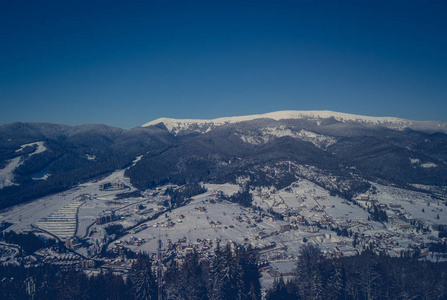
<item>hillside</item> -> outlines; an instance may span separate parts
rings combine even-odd
[[[259,115],[223,118],[211,120],[180,120],[164,118],[158,119],[131,130],[125,130],[104,125],[71,126],[41,123],[17,123],[0,126],[0,207],[6,207],[67,189],[91,179],[126,167],[138,156],[142,155],[142,159],[126,172],[133,185],[142,190],[164,184],[184,184],[188,182],[235,183],[241,178],[249,178],[248,184],[252,186],[274,185],[280,189],[300,178],[306,178],[344,197],[350,198],[370,187],[368,180],[413,189],[418,185],[441,187],[447,185],[447,124],[440,122],[424,122],[385,117],[370,117],[324,111],[283,111]],[[337,178],[334,184],[314,174],[324,174]]]

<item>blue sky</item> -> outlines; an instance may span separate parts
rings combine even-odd
[[[392,116],[418,120],[447,120],[447,1],[315,1],[311,0],[269,1],[170,0],[148,1],[0,1],[0,124],[20,121],[61,123],[71,125],[90,123],[101,123],[130,129],[160,117],[189,118],[208,118],[263,113],[281,110],[327,110],[375,116]]]

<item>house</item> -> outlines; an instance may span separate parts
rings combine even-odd
[[[280,227],[279,230],[280,232],[284,232],[292,230],[291,229],[291,225],[289,223],[285,222],[278,222]]]
[[[104,183],[99,185],[99,190],[104,190],[108,189],[112,187],[112,184],[109,182]]]
[[[378,206],[377,207],[382,210],[385,210],[389,207],[385,204],[378,204]]]
[[[301,223],[304,223],[305,221],[305,220],[304,216],[300,215],[298,216],[297,217],[297,221]]]
[[[321,215],[321,220],[322,222],[326,222],[331,220],[329,216],[325,215],[323,215],[322,217]]]
[[[369,200],[369,196],[364,194],[363,194],[359,196],[358,199],[358,200],[367,201]]]
[[[118,181],[113,183],[113,187],[117,189],[124,189],[124,184],[122,182]]]

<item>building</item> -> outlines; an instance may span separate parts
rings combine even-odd
[[[280,232],[284,232],[292,230],[291,229],[291,225],[289,223],[285,222],[278,222],[280,227],[279,230]]]
[[[124,189],[125,187],[124,183],[120,182],[122,181],[117,181],[112,184],[113,183],[109,182],[103,183],[99,185],[99,190],[103,190],[114,189]]]
[[[79,243],[80,242],[78,238],[77,237],[73,237],[68,239],[65,241],[65,244],[66,248],[71,249],[75,249],[76,247]]]
[[[99,225],[100,225],[115,221],[119,219],[119,216],[115,215],[115,212],[113,211],[107,211],[109,212],[105,212],[103,216],[98,217],[96,220],[96,224]]]
[[[99,185],[99,190],[106,190],[112,187],[112,184],[109,182],[104,183]]]

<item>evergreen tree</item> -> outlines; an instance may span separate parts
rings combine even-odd
[[[189,300],[204,300],[208,299],[207,294],[207,288],[204,273],[202,267],[200,263],[198,254],[194,251],[186,256],[184,262],[180,271],[179,284],[183,298]]]
[[[295,288],[295,284],[291,282],[285,283],[283,278],[282,275],[279,279],[275,279],[275,280],[272,287],[266,292],[266,300],[293,300],[300,299],[297,293]]]
[[[154,275],[152,271],[152,261],[149,256],[144,254],[140,254],[137,258],[136,262],[132,266],[131,270],[129,273],[134,298],[138,300],[146,300],[157,299],[158,293],[156,280]]]
[[[322,274],[321,270],[322,264],[323,259],[319,247],[312,244],[304,245],[300,250],[299,259],[297,265],[296,271],[298,283],[301,299],[322,299],[323,295],[323,289]]]

